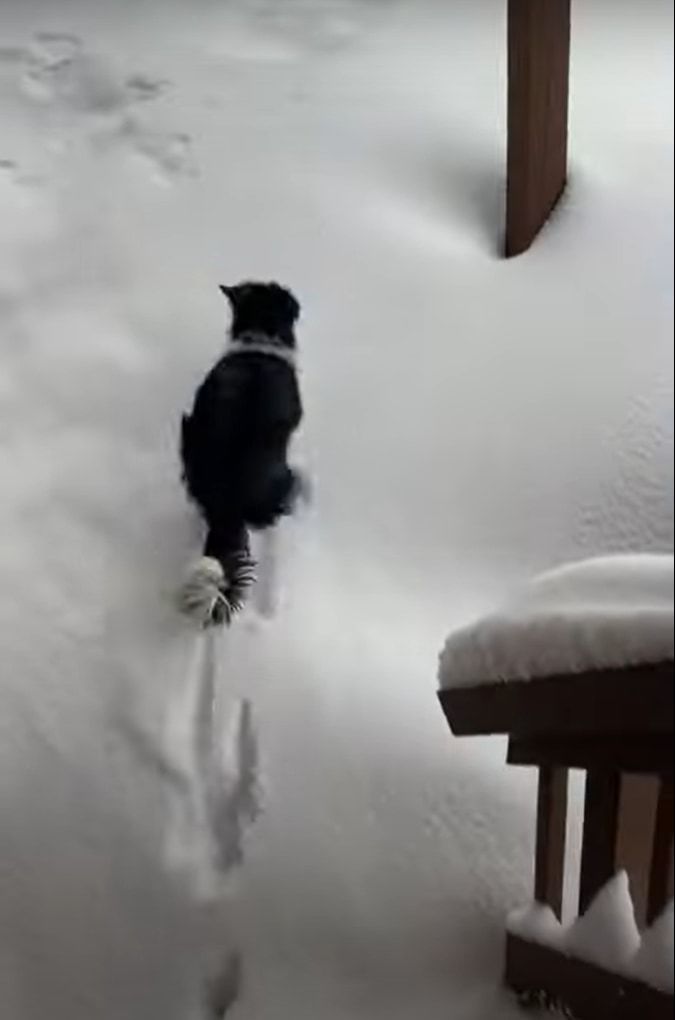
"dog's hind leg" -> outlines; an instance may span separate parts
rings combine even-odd
[[[190,617],[202,627],[230,623],[234,615],[242,609],[255,578],[255,564],[250,555],[248,531],[244,525],[230,521],[208,529],[203,555],[192,568],[178,595],[179,607],[184,614]]]

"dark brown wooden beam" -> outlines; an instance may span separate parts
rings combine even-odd
[[[509,742],[507,762],[513,765],[538,766],[545,765],[581,769],[614,769],[627,773],[672,776],[674,745],[673,734],[609,736],[597,734],[585,736],[512,737]]]
[[[673,996],[658,991],[639,982],[618,976],[591,964],[567,956],[558,951],[528,941],[510,934],[507,939],[506,968],[505,980],[508,986],[521,995],[544,993],[550,1005],[562,1005],[578,1020],[669,1020],[673,1014]]]
[[[539,769],[535,863],[535,899],[540,903],[548,904],[560,920],[562,915],[568,792],[568,773],[566,769],[552,768],[546,766]]]
[[[454,735],[474,735],[504,733],[519,737],[532,736],[655,734],[673,734],[674,699],[673,666],[671,662],[542,678],[528,681],[492,682],[470,687],[450,688],[439,693],[439,699]]]
[[[508,0],[508,122],[506,255],[511,256],[522,253],[529,247],[559,199],[566,185],[570,40],[570,0]]]
[[[590,771],[587,775],[585,801],[579,897],[579,914],[584,913],[597,893],[616,874],[616,855],[619,820],[621,778],[618,772],[598,771]]]

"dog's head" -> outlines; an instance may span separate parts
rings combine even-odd
[[[220,285],[221,292],[229,299],[232,311],[232,320],[231,333],[234,338],[246,332],[260,333],[279,339],[289,346],[295,346],[293,327],[300,314],[300,305],[292,293],[276,283],[245,282],[234,286]]]

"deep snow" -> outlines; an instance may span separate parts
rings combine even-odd
[[[668,554],[630,554],[590,558],[555,568],[523,583],[499,608],[449,636],[440,657],[439,676],[441,687],[460,687],[505,680],[529,680],[543,677],[673,660],[673,556]]]
[[[2,0],[0,54],[0,479],[0,646],[0,1012],[12,1020],[193,1020],[204,981],[195,945],[216,944],[208,970],[235,988],[240,953],[244,981],[234,1020],[500,1020],[512,1009],[498,991],[505,914],[529,898],[533,789],[528,773],[505,770],[501,741],[453,742],[434,699],[436,653],[444,634],[488,608],[514,582],[576,556],[628,549],[672,550],[672,14],[666,3],[577,3],[572,121],[573,180],[563,208],[531,254],[507,264],[495,258],[503,159],[504,4],[403,0],[89,2]],[[226,315],[216,285],[249,275],[277,277],[296,288],[305,306],[301,336],[307,420],[299,451],[316,476],[315,507],[282,535],[282,598],[271,620],[250,619],[228,633],[216,650],[216,714],[195,681],[204,648],[173,612],[172,592],[200,537],[179,486],[175,449],[178,416],[222,343]],[[213,898],[243,849],[245,866],[229,873],[225,904]],[[213,823],[222,835],[218,855],[206,837]],[[263,813],[242,842],[258,803]]]

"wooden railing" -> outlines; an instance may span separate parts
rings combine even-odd
[[[642,929],[652,923],[673,896],[673,662],[638,667],[446,690],[438,695],[451,728],[456,735],[503,733],[509,734],[508,763],[538,768],[539,774],[536,831],[534,896],[561,918],[566,852],[568,769],[584,769],[586,784],[579,895],[579,914],[584,914],[594,897],[620,869],[628,872],[636,918]],[[520,994],[539,995],[564,1006],[581,1020],[663,1020],[673,1014],[673,997],[558,951],[509,933],[507,940],[506,982]]]

